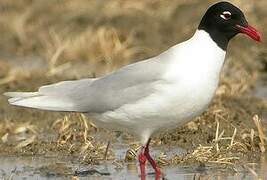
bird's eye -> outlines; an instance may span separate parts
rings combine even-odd
[[[231,15],[232,15],[229,11],[225,11],[219,16],[225,20],[227,20],[231,19]]]

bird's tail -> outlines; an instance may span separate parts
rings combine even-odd
[[[8,93],[4,93],[4,95],[9,97],[8,102],[12,105],[27,107],[45,110],[56,111],[73,111],[73,107],[72,103],[65,98],[54,96],[56,95],[46,95],[42,94],[39,92],[6,92]]]
[[[9,97],[8,101],[9,101],[10,104],[18,106],[27,107],[45,110],[56,111],[75,111],[80,112],[79,106],[77,104],[77,100],[75,101],[72,97],[80,93],[76,93],[76,89],[89,89],[90,84],[95,80],[93,79],[82,79],[80,80],[68,81],[64,81],[54,84],[44,86],[40,87],[38,91],[36,92],[10,92],[4,93],[4,95]]]

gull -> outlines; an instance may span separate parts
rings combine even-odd
[[[147,160],[155,171],[156,179],[162,176],[161,170],[149,153],[149,145],[152,135],[167,130],[174,129],[187,123],[206,110],[213,97],[218,84],[221,70],[224,63],[227,47],[230,40],[238,34],[242,33],[247,35],[256,41],[261,41],[261,35],[256,29],[249,25],[242,11],[231,3],[227,2],[219,2],[208,8],[193,36],[189,39],[170,48],[157,56],[125,66],[118,70],[105,76],[97,78],[92,78],[70,81],[65,81],[40,87],[37,92],[8,92],[4,94],[9,97],[8,102],[13,105],[52,111],[75,112],[85,113],[97,126],[112,130],[126,131],[136,136],[142,144],[142,148],[138,157],[140,166],[141,178],[145,179],[145,165]]]

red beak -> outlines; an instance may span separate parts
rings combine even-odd
[[[254,40],[260,42],[262,41],[262,36],[260,32],[259,32],[253,27],[249,25],[245,26],[237,25],[236,26],[240,32],[245,34],[252,38]]]

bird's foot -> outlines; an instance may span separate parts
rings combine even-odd
[[[145,148],[144,154],[149,162],[153,168],[155,172],[155,176],[156,177],[155,179],[157,180],[158,178],[159,180],[162,175],[161,171],[155,160],[152,158],[149,152],[149,146],[151,139],[149,139]]]
[[[162,177],[163,174],[162,174],[161,170],[154,159],[151,156],[149,152],[149,146],[151,139],[149,139],[146,145],[147,146],[142,147],[141,151],[138,157],[140,166],[141,178],[141,180],[145,180],[146,174],[145,169],[146,161],[148,160],[154,170],[155,175],[155,179],[158,180]]]
[[[146,163],[147,159],[143,151],[144,150],[142,150],[138,157],[140,166],[141,178],[141,180],[145,180],[146,175],[145,168]]]
[[[161,171],[159,167],[157,167],[153,170],[155,170],[155,179],[158,180],[159,180],[162,175]]]

